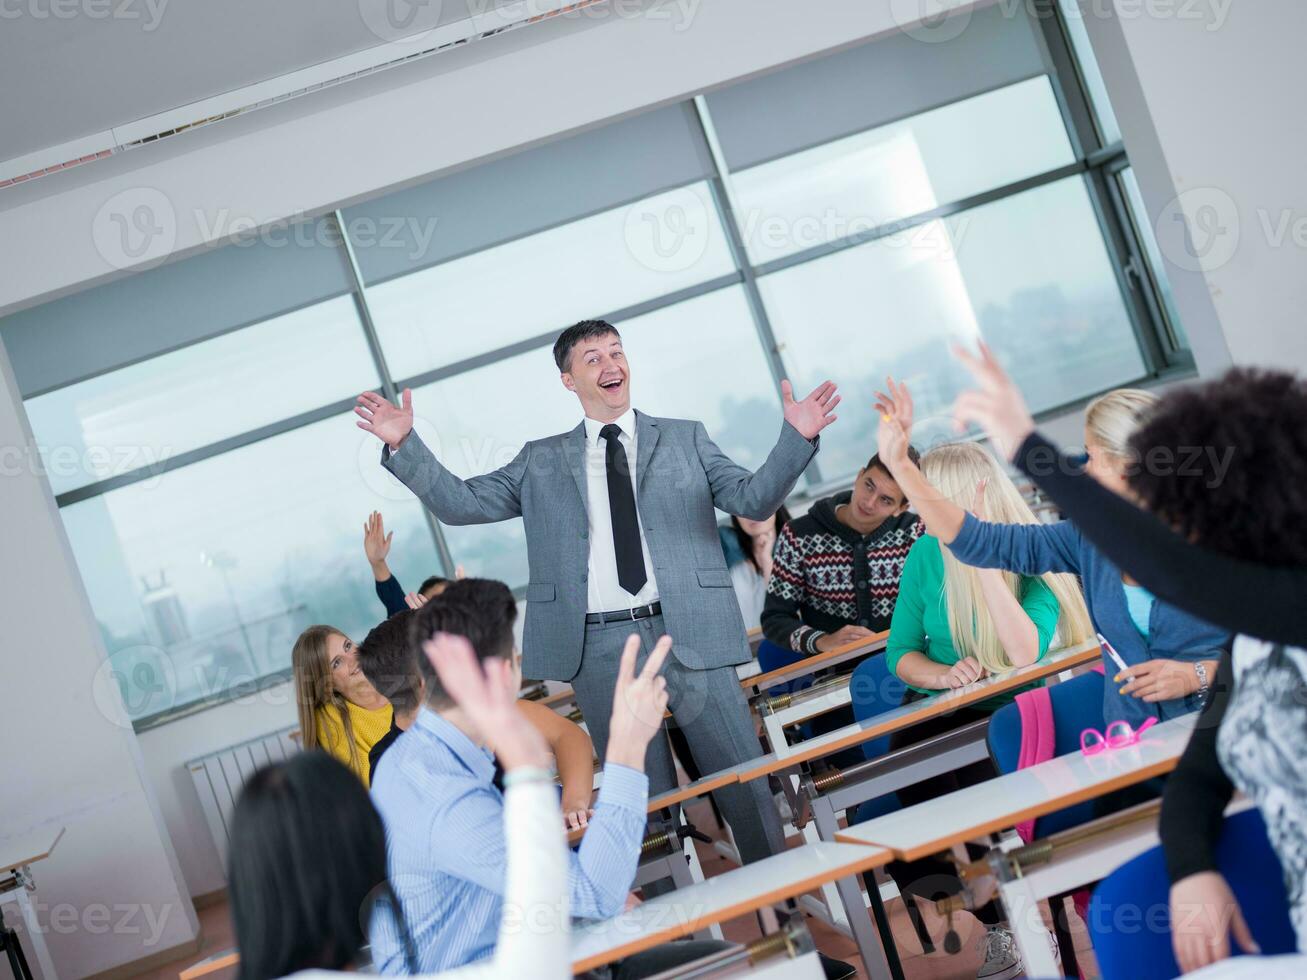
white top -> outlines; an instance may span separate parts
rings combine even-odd
[[[658,600],[659,594],[642,520],[638,518],[641,546],[646,573],[646,582],[637,594],[631,595],[619,584],[607,482],[606,441],[599,436],[605,423],[586,417],[584,421],[586,436],[585,468],[587,483],[587,502],[589,533],[588,592],[588,612],[616,611],[649,604]],[[613,422],[622,430],[618,440],[626,451],[635,494],[637,470],[636,419],[634,409],[629,410]]]
[[[508,977],[529,977],[540,980],[563,980],[571,977],[568,863],[563,824],[559,817],[556,788],[551,783],[531,782],[509,785],[504,794],[504,833],[507,861],[504,900],[495,953],[491,959],[436,974],[420,975],[458,980],[496,980]],[[359,974],[315,969],[293,974],[295,980],[340,980],[357,978]]]
[[[767,582],[750,561],[744,560],[731,567],[730,574],[732,583],[746,629],[751,629],[760,625],[761,615],[767,593]]]

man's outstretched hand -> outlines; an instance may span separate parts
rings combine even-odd
[[[804,438],[813,439],[823,429],[837,418],[833,413],[840,400],[835,384],[830,381],[825,381],[799,402],[794,399],[792,386],[788,380],[783,380],[781,384],[784,417]]]
[[[401,394],[401,407],[396,407],[375,392],[367,391],[359,396],[354,411],[361,419],[356,423],[360,428],[372,433],[387,444],[392,451],[397,450],[413,428],[413,415],[411,390],[406,388]]]

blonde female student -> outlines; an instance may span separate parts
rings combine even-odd
[[[904,703],[1039,661],[1052,645],[1065,646],[1082,642],[1093,635],[1088,614],[1075,577],[1063,574],[1025,575],[964,565],[928,533],[914,543],[904,565],[885,655],[889,666],[909,687]],[[1010,479],[990,454],[973,442],[939,446],[921,457],[922,472],[940,494],[962,508],[1005,524],[1039,523]],[[932,900],[959,891],[952,863],[929,857],[915,862],[895,862],[888,869],[901,890]],[[978,976],[986,978],[1014,977],[1021,967],[1011,935],[1002,925],[1000,908],[993,902],[974,912],[987,929],[982,942],[984,964]],[[1013,690],[913,727],[890,739],[891,751],[986,718],[1017,695]],[[994,777],[997,773],[988,759],[898,791],[900,805],[912,806]],[[880,445],[881,456],[897,451],[890,438]]]
[[[295,643],[292,652],[293,672],[302,742],[304,749],[321,748],[348,767],[365,785],[369,787],[369,752],[391,729],[393,710],[388,700],[377,692],[360,669],[353,642],[338,629],[325,625],[313,625],[304,630]]]

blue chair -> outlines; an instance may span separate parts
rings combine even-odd
[[[902,703],[907,686],[889,668],[885,655],[881,653],[867,659],[856,668],[850,679],[850,697],[855,720],[862,722],[899,707]],[[900,806],[896,793],[889,793],[858,805],[850,823],[860,823],[898,810]],[[923,920],[915,898],[904,894],[904,905],[923,950],[927,954],[935,952],[933,942]],[[889,735],[862,743],[861,748],[866,759],[870,760],[888,753],[890,744]],[[872,874],[866,874],[868,889],[877,887]]]
[[[856,668],[850,680],[850,694],[854,718],[860,723],[901,706],[906,688],[903,681],[890,671],[883,653],[869,658]],[[900,809],[896,794],[891,793],[859,805],[854,816],[854,822],[863,822]],[[865,759],[874,759],[888,752],[891,738],[887,735],[861,744]]]
[[[1051,685],[1048,690],[1052,703],[1054,726],[1054,755],[1062,755],[1080,750],[1080,734],[1085,728],[1092,727],[1101,730],[1103,725],[1103,697],[1104,675],[1092,671],[1066,682]],[[1018,706],[1014,702],[997,710],[991,717],[987,735],[988,747],[996,767],[1003,775],[1016,770],[1021,746],[1021,720]],[[1087,801],[1039,818],[1035,824],[1035,837],[1043,837],[1087,822],[1094,818],[1094,801]]]
[[[1161,847],[1155,848],[1124,864],[1099,884],[1090,902],[1088,927],[1102,980],[1159,980],[1179,976],[1179,967],[1174,958],[1169,922],[1169,883]],[[1250,809],[1226,819],[1216,851],[1217,866],[1226,879],[1262,952],[1269,955],[1295,952],[1297,939],[1289,915],[1282,869],[1268,839],[1264,822],[1258,810]],[[1236,955],[1242,955],[1233,939],[1230,946]]]

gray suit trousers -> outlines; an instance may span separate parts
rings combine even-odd
[[[669,655],[662,670],[668,686],[669,706],[676,724],[685,731],[696,763],[704,774],[711,774],[760,756],[761,747],[733,666],[693,670]],[[665,627],[661,615],[643,620],[586,625],[580,670],[571,683],[600,759],[606,754],[613,695],[621,654],[628,636],[636,632],[642,640],[637,663],[642,666]],[[782,824],[766,778],[716,790],[713,795],[734,836],[741,857],[747,864],[784,850]],[[669,741],[664,731],[652,740],[645,755],[650,797],[673,788],[677,783]]]

